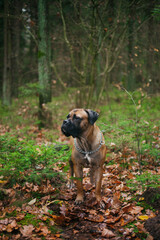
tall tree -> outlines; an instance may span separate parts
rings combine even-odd
[[[133,32],[134,30],[134,6],[129,1],[128,4],[128,66],[127,64],[128,72],[128,89],[132,91],[133,89],[134,91],[135,85],[134,73],[133,56],[133,52],[134,36]]]
[[[4,2],[4,62],[3,77],[3,81],[2,98],[2,102],[4,106],[9,106],[11,103],[11,39],[10,18],[8,17],[9,15],[9,1],[7,0],[5,1]]]
[[[39,102],[39,113],[40,127],[44,126],[45,119],[45,115],[43,112],[43,104],[44,104],[51,101],[51,85],[50,72],[50,68],[49,55],[50,57],[49,48],[49,43],[48,45],[49,39],[49,35],[47,17],[47,1],[45,0],[39,0],[38,3],[38,25],[39,33],[38,52],[38,65],[39,83],[40,87]]]
[[[20,64],[20,15],[22,6],[22,2],[18,0],[14,0],[12,8],[13,16],[12,22],[13,22],[11,31],[12,31],[12,52],[12,57],[11,61],[12,67],[12,87],[13,85],[12,91],[12,95],[16,97],[18,97],[18,89],[20,85]]]

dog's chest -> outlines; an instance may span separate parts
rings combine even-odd
[[[82,154],[78,153],[75,158],[76,161],[78,165],[82,165],[81,166],[86,168],[90,168],[94,166],[98,165],[98,160],[97,162],[98,157],[97,159],[97,154]]]

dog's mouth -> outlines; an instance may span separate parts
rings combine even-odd
[[[79,137],[81,133],[81,129],[78,125],[77,127],[73,122],[70,121],[72,120],[64,120],[63,125],[62,123],[61,129],[62,133],[67,137],[72,136],[73,138],[78,137]]]
[[[68,137],[72,135],[68,133],[66,129],[62,126],[61,129],[62,133],[66,136]]]

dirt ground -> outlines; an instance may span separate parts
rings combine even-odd
[[[158,214],[156,217],[148,219],[145,223],[145,225],[144,225],[147,231],[153,236],[154,240],[160,240],[160,188],[155,189],[151,188],[150,188],[148,189],[147,189],[143,195],[143,196],[145,199],[145,201],[155,209],[157,210]]]

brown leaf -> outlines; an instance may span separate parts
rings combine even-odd
[[[121,219],[122,214],[117,217],[112,217],[108,218],[103,222],[110,223],[114,223],[118,221],[119,221],[120,217]]]
[[[105,212],[105,216],[109,216],[110,214],[110,210],[108,208]]]
[[[7,218],[5,219],[0,220],[0,224],[8,225],[7,224],[9,223],[9,219]]]
[[[134,215],[138,214],[139,212],[140,214],[143,209],[143,207],[137,206],[133,206],[132,209],[131,208],[129,212]]]
[[[28,205],[30,205],[30,206],[34,204],[35,204],[37,199],[35,198],[33,199],[29,202],[28,201]]]
[[[53,218],[56,223],[56,224],[61,225],[63,225],[66,219],[64,215],[56,216],[57,215],[52,215]]]
[[[101,215],[93,216],[95,215],[90,215],[87,217],[84,218],[86,219],[93,222],[99,222],[99,223],[104,221],[104,217]]]
[[[130,215],[124,214],[120,221],[120,225],[123,226],[124,226],[133,221],[134,219],[134,217]]]
[[[16,218],[17,221],[21,221],[23,218],[24,220],[25,214],[26,213],[21,213],[17,215]]]
[[[60,208],[60,213],[65,216],[66,214],[66,210],[67,212],[66,206],[63,204]]]
[[[104,237],[111,238],[115,236],[115,234],[110,230],[105,228],[104,230],[103,228],[102,235]]]
[[[119,209],[121,205],[121,203],[119,199],[120,197],[120,192],[116,192],[113,197],[112,207],[116,209]]]
[[[9,225],[8,223],[6,230],[7,232],[11,232],[17,227],[17,223],[16,220],[13,220]]]
[[[46,236],[52,232],[48,230],[47,226],[42,226],[40,230],[41,230],[41,234],[40,235]]]
[[[23,237],[27,237],[31,236],[34,229],[34,227],[31,223],[30,225],[26,226],[28,225],[24,225],[23,228],[20,228],[20,231],[23,236]]]
[[[133,206],[132,206],[130,202],[129,204],[125,205],[122,209],[124,213],[127,213],[131,211],[129,210],[131,210]]]

